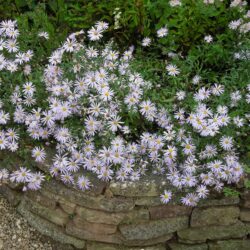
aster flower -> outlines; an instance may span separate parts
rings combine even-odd
[[[34,87],[32,82],[26,82],[23,86],[23,91],[25,95],[29,95],[32,96],[33,95],[35,91],[35,87]]]
[[[213,41],[213,37],[210,35],[208,35],[204,37],[204,41],[207,43],[211,43]]]
[[[225,150],[231,150],[233,147],[233,138],[229,136],[222,136],[220,140],[220,146]]]
[[[112,179],[113,171],[111,169],[104,167],[103,166],[98,174],[98,178],[104,181],[108,181]]]
[[[244,124],[244,119],[239,117],[240,116],[237,116],[233,118],[233,122],[235,125],[236,126],[239,128],[243,126]]]
[[[180,101],[185,99],[186,95],[185,91],[178,91],[176,94],[177,101],[178,99]]]
[[[7,123],[10,118],[9,113],[5,113],[4,111],[0,110],[0,124],[5,125],[3,124],[7,124]]]
[[[8,51],[8,52],[13,53],[11,52],[16,52],[20,49],[19,48],[17,40],[13,39],[9,39],[8,41],[7,39],[6,45],[7,46],[5,46]]]
[[[101,97],[103,101],[109,101],[113,98],[112,97],[114,94],[113,90],[109,89],[111,88],[106,87],[102,89],[101,93]]]
[[[61,179],[64,184],[73,184],[74,183],[74,179],[72,175],[68,173],[63,174],[61,175]]]
[[[77,44],[76,40],[75,38],[69,39],[71,38],[67,38],[66,42],[64,43],[63,47],[65,50],[65,51],[69,52],[73,52],[74,50],[75,48],[76,50]]]
[[[41,183],[44,181],[45,177],[42,173],[38,172],[39,173],[33,173],[30,178],[28,182],[27,188],[31,190],[37,190],[41,188]]]
[[[176,65],[170,64],[166,66],[166,69],[168,73],[168,75],[173,76],[179,75],[180,73],[180,72]]]
[[[102,21],[98,21],[95,26],[97,29],[102,31],[108,29],[109,25],[107,22]]]
[[[197,187],[196,191],[199,198],[204,198],[202,199],[206,198],[207,198],[207,197],[209,193],[209,192],[206,186],[205,185],[201,185]]]
[[[199,200],[198,194],[197,196],[195,193],[190,193],[188,194],[184,197],[181,198],[181,201],[184,205],[189,206],[196,206]]]
[[[121,118],[118,116],[112,116],[111,120],[108,122],[108,126],[111,131],[114,132],[116,132],[119,128],[120,130],[122,126],[120,125],[124,122],[121,122]]]
[[[156,115],[156,109],[155,105],[148,100],[149,101],[143,101],[140,105],[140,113],[141,111],[142,115],[144,115],[147,120],[152,121],[153,121]]]
[[[20,167],[20,169],[13,172],[10,176],[10,180],[13,182],[21,183],[25,183],[30,181],[32,176],[31,171],[24,167]]]
[[[151,43],[151,39],[149,37],[145,37],[142,41],[142,46],[144,47],[148,47]]]
[[[168,32],[168,31],[167,27],[163,27],[158,30],[157,31],[157,37],[160,38],[167,36]]]
[[[44,31],[42,31],[38,33],[38,37],[41,37],[46,39],[47,41],[49,39],[49,35],[48,32]]]
[[[164,190],[164,192],[160,197],[162,202],[165,204],[169,203],[169,202],[172,198],[172,192],[170,191]]]
[[[224,86],[223,85],[215,84],[214,85],[211,89],[212,94],[216,96],[220,96],[224,91]]]
[[[14,129],[9,128],[6,132],[6,136],[9,141],[15,141],[19,139],[19,135],[17,133]]]
[[[241,25],[242,21],[240,18],[239,20],[231,21],[228,26],[229,26],[230,29],[235,30]]]
[[[98,53],[97,49],[93,48],[94,47],[89,47],[86,51],[86,55],[90,58],[94,58],[98,56]]]
[[[180,0],[170,0],[169,4],[170,4],[171,7],[181,6],[182,4]]]
[[[116,175],[116,179],[120,181],[124,181],[128,178],[128,174],[127,173],[124,169],[120,169],[117,173]]]
[[[78,188],[82,190],[86,190],[90,189],[91,185],[90,181],[89,180],[89,179],[84,176],[80,176],[79,178],[78,176],[77,184]]]
[[[101,39],[103,35],[102,34],[102,30],[98,29],[99,28],[92,27],[88,32],[88,36],[91,41],[96,41]]]
[[[38,162],[43,162],[45,160],[46,154],[44,148],[39,147],[35,147],[32,151],[32,157],[36,159],[34,160]]]
[[[3,135],[1,135],[0,138],[0,150],[6,149],[8,145],[8,141],[6,137]]]

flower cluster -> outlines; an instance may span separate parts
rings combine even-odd
[[[56,152],[48,168],[50,175],[61,180],[66,184],[77,186],[81,190],[91,189],[92,184],[83,172],[90,172],[96,175],[100,180],[135,181],[147,173],[163,175],[174,188],[189,191],[180,201],[186,205],[195,206],[200,199],[206,198],[213,189],[220,191],[225,184],[237,183],[243,177],[243,168],[240,162],[234,136],[226,132],[229,126],[242,127],[248,121],[245,115],[234,116],[229,112],[241,102],[250,103],[250,86],[247,87],[247,95],[242,88],[229,93],[229,102],[216,105],[212,101],[225,94],[227,86],[217,83],[206,86],[198,86],[196,93],[188,93],[180,88],[176,95],[176,104],[171,111],[161,107],[144,94],[154,86],[131,68],[130,64],[133,59],[133,46],[122,54],[115,50],[112,43],[101,46],[86,45],[83,40],[84,32],[80,31],[69,36],[59,49],[53,52],[44,68],[42,79],[43,90],[46,94],[46,105],[38,105],[37,99],[39,95],[37,87],[30,78],[16,86],[10,96],[13,114],[4,110],[4,104],[0,103],[0,123],[3,128],[0,132],[0,149],[14,152],[18,149],[20,137],[18,131],[9,127],[11,122],[23,127],[29,136],[37,142],[45,142],[43,146],[36,146],[30,152],[35,161],[43,164],[46,160],[46,145],[50,143],[55,146]],[[29,63],[33,55],[32,51],[20,52],[17,39],[19,34],[15,21],[3,21],[0,25],[0,58],[0,70],[12,74],[20,72],[27,76],[33,74]],[[4,169],[0,171],[0,181],[7,180],[24,184],[24,189],[38,190],[45,178],[41,173],[32,173],[28,168],[22,167],[10,174]],[[109,26],[104,22],[99,22],[86,33],[90,41],[98,41],[103,37],[103,33]],[[182,72],[175,64],[170,63],[166,64],[166,73],[170,77],[178,77]],[[138,125],[138,131],[132,131],[127,117],[139,117],[142,124],[150,127]],[[174,196],[171,191],[166,190],[160,197],[165,204]],[[157,31],[158,39],[167,36],[169,31],[166,26]],[[195,104],[189,108],[183,104],[189,94]],[[191,79],[192,84],[197,85],[203,80],[198,74]],[[242,26],[241,21],[229,23],[230,28],[234,30]],[[147,37],[142,40],[142,47],[150,46],[152,40]],[[37,35],[43,39],[49,39],[48,32],[41,32]],[[170,1],[171,6],[181,6],[181,1]],[[79,131],[74,131],[74,122],[81,125]],[[207,43],[213,42],[209,36],[204,38]]]

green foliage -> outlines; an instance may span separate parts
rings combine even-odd
[[[244,183],[244,187],[248,189],[250,189],[250,180],[245,180]]]
[[[238,197],[240,194],[240,192],[233,188],[225,187],[224,186],[223,191],[224,195],[227,197]]]
[[[181,51],[186,54],[203,40],[205,34],[207,33],[217,38],[221,44],[216,44],[213,49],[215,57],[211,54],[211,60],[216,61],[217,55],[227,55],[226,50],[227,45],[235,38],[235,34],[231,32],[224,34],[230,20],[234,20],[239,18],[240,14],[237,8],[233,9],[229,7],[228,1],[215,1],[215,4],[204,5],[203,0],[182,0],[182,6],[178,7],[170,7],[169,1],[163,0],[110,0],[106,1],[92,0],[49,0],[45,1],[27,0],[0,0],[0,11],[2,19],[20,17],[25,19],[26,13],[34,13],[38,18],[47,15],[48,19],[44,24],[50,23],[55,27],[56,31],[62,32],[82,29],[89,28],[97,21],[102,20],[106,21],[110,23],[110,35],[120,46],[125,47],[129,44],[138,44],[142,37],[147,36],[154,37],[157,29],[163,26],[167,25],[170,31],[169,36],[161,39],[156,49],[164,53],[167,48],[173,51]],[[51,32],[54,32],[52,26],[50,25]],[[37,8],[41,10],[38,15]]]
[[[234,52],[250,48],[250,39],[229,29],[228,25],[230,21],[240,18],[242,14],[238,8],[229,8],[229,1],[215,1],[215,4],[204,5],[203,0],[182,0],[182,7],[171,7],[167,0],[110,0],[106,1],[92,0],[39,0],[0,0],[0,19],[17,18],[21,37],[20,47],[25,50],[32,49],[35,54],[32,61],[32,67],[37,68],[28,79],[21,75],[2,75],[2,82],[9,87],[0,89],[0,93],[7,111],[11,111],[9,96],[21,81],[31,80],[35,85],[40,96],[36,96],[39,106],[45,107],[47,97],[41,82],[42,73],[39,69],[47,62],[47,58],[55,48],[57,48],[71,31],[90,28],[97,21],[102,20],[107,21],[110,25],[106,39],[114,38],[120,49],[125,50],[131,44],[136,45],[136,58],[131,65],[132,69],[141,73],[143,78],[152,82],[153,88],[146,92],[146,96],[159,105],[166,108],[170,111],[170,116],[173,115],[173,107],[177,102],[175,95],[178,90],[183,90],[188,94],[183,109],[190,111],[196,106],[191,95],[202,86],[209,87],[216,82],[227,86],[228,93],[236,89],[244,89],[248,83],[250,63],[246,60],[236,61],[233,57]],[[245,126],[240,130],[236,140],[239,147],[239,152],[243,155],[250,151],[250,129]],[[156,37],[156,30],[166,25],[169,30],[169,35],[154,42],[150,48],[141,48],[140,44],[143,37],[147,36],[152,38]],[[140,132],[135,124],[139,124],[143,127],[148,125],[141,122],[141,118],[137,113],[133,114],[129,113],[125,122],[131,127],[134,135]],[[165,69],[166,63],[171,60],[181,71],[181,76],[174,78],[167,76]],[[73,119],[65,123],[73,128],[72,132],[77,135],[81,134],[81,120]],[[242,103],[231,114],[235,116],[244,114],[248,107]],[[220,96],[213,104],[215,108],[219,103],[229,104],[228,94]],[[191,80],[198,73],[205,80],[198,85],[192,85]],[[40,39],[36,34],[41,31],[47,31],[50,37],[48,41]],[[204,34],[212,35],[214,39],[213,44],[205,44],[204,39]],[[176,52],[176,58],[171,59],[168,52]],[[233,128],[231,128],[224,133],[230,134]],[[123,110],[123,116],[127,111]]]

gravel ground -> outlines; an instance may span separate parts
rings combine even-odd
[[[43,236],[34,229],[30,227],[26,220],[22,218],[8,202],[7,200],[0,195],[0,250],[57,250],[65,249],[63,246],[55,242],[44,236]]]

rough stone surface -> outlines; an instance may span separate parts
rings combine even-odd
[[[240,212],[239,207],[233,206],[228,206],[226,207],[218,207],[198,208],[194,208],[194,209],[191,216],[191,227],[199,227],[213,225],[228,225],[236,223],[240,214]]]
[[[246,229],[243,223],[242,222],[238,222],[233,225],[227,226],[210,226],[198,228],[190,228],[183,230],[177,232],[178,236],[182,242],[191,243],[202,243],[207,241],[205,240],[212,240],[236,238],[241,238],[245,236],[247,234]]]
[[[21,201],[22,205],[26,207],[27,210],[29,210],[35,214],[36,214],[58,225],[62,226],[66,225],[67,221],[69,220],[69,216],[63,210],[59,208],[55,208],[54,210],[47,208],[41,205],[26,198],[25,199]]]
[[[185,216],[185,215],[189,216],[191,213],[193,208],[179,205],[160,205],[162,206],[158,206],[150,207],[149,210],[150,214],[150,218],[154,220],[155,219],[167,218],[171,218],[181,216]]]
[[[141,224],[121,225],[119,228],[121,232],[121,233],[126,239],[131,240],[144,240],[158,237],[172,233],[180,229],[183,229],[188,227],[188,217],[186,216],[182,216],[184,217],[180,217],[165,219],[161,220],[151,221],[146,224]]]
[[[169,243],[168,246],[170,250],[208,250],[208,245],[206,244],[202,244],[190,245],[178,243]]]
[[[84,232],[92,234],[101,234],[106,235],[113,234],[117,231],[117,227],[116,225],[100,223],[95,223],[93,222],[91,223],[87,221],[82,219],[78,216],[75,216],[73,220],[74,225],[79,228],[81,228]]]
[[[163,245],[148,246],[140,247],[132,247],[119,245],[109,244],[100,243],[92,242],[88,242],[87,245],[87,250],[143,250],[166,250],[166,247]]]
[[[244,190],[241,195],[241,200],[242,198],[241,202],[241,206],[244,208],[250,208],[250,191],[248,190]]]
[[[107,234],[107,231],[104,235],[102,232],[104,232],[102,230],[97,228],[97,227],[91,229],[85,230],[87,229],[86,225],[84,226],[79,226],[81,225],[76,226],[76,224],[72,221],[70,221],[66,226],[66,233],[80,239],[88,240],[93,241],[103,242],[110,243],[121,244],[122,242],[121,236],[119,233]]]
[[[139,209],[130,211],[126,213],[120,213],[122,212],[116,213],[105,212],[103,211],[90,209],[82,207],[77,207],[76,210],[76,214],[80,216],[80,218],[84,219],[89,222],[97,223],[112,224],[117,225],[122,222],[125,223],[129,223],[134,222],[134,223],[141,220],[148,220],[149,218],[149,213],[147,209]]]
[[[241,206],[244,208],[249,208],[250,210],[250,199],[248,200],[243,200]]]
[[[110,212],[119,212],[132,210],[134,207],[134,203],[133,199],[126,199],[122,197],[115,197],[108,199],[102,195],[94,196],[89,195],[84,192],[80,192],[67,187],[66,186],[55,181],[51,181],[44,186],[41,190],[42,193],[49,198],[58,201],[65,199],[71,202],[85,207],[102,210]]]
[[[240,215],[240,220],[247,222],[250,222],[250,209],[246,210],[248,209],[243,209],[245,210],[241,210]]]
[[[41,204],[41,205],[51,209],[54,209],[56,207],[56,203],[55,200],[50,199],[42,194],[38,191],[27,191],[26,194],[27,197],[32,200],[36,202],[37,203]]]
[[[0,185],[0,194],[2,194],[8,201],[8,202],[14,206],[17,206],[21,199],[21,194],[14,190],[13,190],[6,185]]]
[[[209,244],[209,250],[243,250],[249,250],[250,248],[250,240],[225,240],[227,241],[223,241],[211,242]]]
[[[135,205],[140,206],[148,206],[146,207],[153,206],[157,206],[162,205],[162,204],[161,200],[159,196],[155,197],[139,197],[135,198]]]
[[[246,230],[248,235],[250,235],[250,223],[244,223]]]
[[[167,182],[165,177],[157,176],[156,178],[155,175],[152,179],[152,176],[147,176],[145,177],[144,177],[138,182],[127,181],[123,182],[117,182],[111,181],[109,188],[114,195],[121,195],[127,197],[132,197],[151,196],[159,196],[165,188],[169,185]]]
[[[153,246],[160,243],[169,241],[170,240],[175,236],[173,235],[175,234],[171,233],[169,234],[155,238],[146,240],[131,240],[125,239],[123,236],[123,244],[127,246]]]
[[[17,209],[17,210],[28,222],[28,223],[38,231],[43,234],[50,237],[55,240],[65,244],[69,244],[75,246],[75,247],[80,249],[84,248],[85,244],[85,242],[86,241],[77,239],[65,234],[65,232],[58,226],[44,219],[43,219],[28,211],[26,207],[23,203],[20,203]]]
[[[70,202],[63,200],[59,200],[59,205],[62,209],[64,211],[70,215],[73,215],[75,212],[77,206],[75,206],[77,205]]]
[[[215,206],[221,206],[234,205],[238,205],[240,202],[240,198],[236,196],[234,197],[223,197],[215,199],[212,199],[202,200],[198,203],[198,207],[202,207]]]

